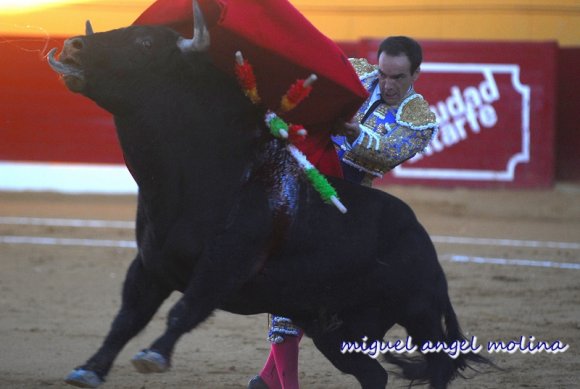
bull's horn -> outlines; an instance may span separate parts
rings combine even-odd
[[[87,20],[85,24],[85,35],[93,35],[94,33],[90,20]]]
[[[210,35],[204,20],[203,14],[197,1],[193,0],[194,26],[194,34],[192,39],[187,39],[180,37],[177,43],[182,52],[194,52],[205,51],[209,48],[210,42]]]
[[[50,50],[47,57],[49,64],[54,71],[64,76],[77,76],[77,77],[82,75],[82,71],[72,66],[60,62],[53,57],[58,49],[54,48]]]

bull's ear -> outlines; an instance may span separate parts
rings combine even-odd
[[[193,0],[193,12],[194,20],[193,19],[194,30],[193,39],[186,39],[182,37],[178,38],[177,44],[181,51],[185,53],[190,52],[195,52],[206,51],[210,45],[210,36],[201,10],[197,1]]]

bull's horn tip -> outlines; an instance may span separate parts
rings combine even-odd
[[[90,20],[86,20],[85,25],[85,35],[90,35],[94,34],[94,33]]]
[[[47,54],[47,58],[54,58],[54,56],[57,50],[57,48],[52,48],[52,50],[51,48]]]

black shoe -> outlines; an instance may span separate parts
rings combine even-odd
[[[259,375],[251,379],[248,384],[248,389],[270,389]]]

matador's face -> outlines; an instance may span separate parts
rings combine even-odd
[[[411,65],[409,59],[404,53],[396,56],[392,56],[382,52],[379,57],[379,86],[381,95],[384,101],[389,105],[396,106],[400,104],[405,97],[410,88],[419,76],[420,68],[416,69],[414,73],[411,73]]]

